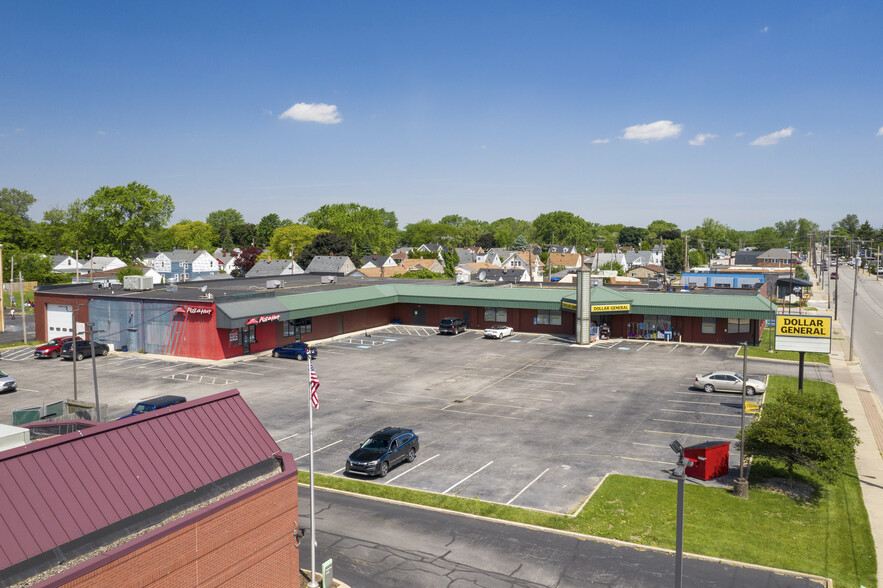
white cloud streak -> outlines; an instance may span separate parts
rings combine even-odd
[[[683,124],[676,124],[671,121],[666,120],[662,120],[647,124],[634,125],[624,129],[622,139],[633,140],[638,140],[644,142],[653,141],[676,137],[682,132]]]
[[[883,136],[883,127],[882,125],[878,131],[877,130],[876,136]]]
[[[591,142],[594,144],[605,144],[610,142],[610,139],[596,139]]]
[[[788,127],[773,133],[759,137],[749,144],[753,146],[765,146],[776,145],[781,139],[789,137],[794,133],[794,127]]]
[[[700,146],[704,145],[707,140],[713,139],[718,137],[718,135],[709,133],[701,133],[696,135],[693,139],[689,140],[689,144],[693,146]]]
[[[335,105],[330,105],[322,103],[296,103],[291,107],[279,116],[279,120],[288,119],[300,122],[314,122],[322,124],[338,124],[343,120]]]

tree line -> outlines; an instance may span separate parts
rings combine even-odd
[[[658,244],[666,247],[665,264],[668,271],[677,272],[683,269],[685,241],[691,266],[704,264],[719,249],[790,247],[807,252],[813,234],[821,240],[823,233],[818,224],[804,218],[786,220],[750,231],[740,231],[710,217],[694,228],[682,228],[672,222],[657,219],[646,226],[594,223],[566,210],[544,213],[531,220],[508,217],[488,222],[453,214],[435,220],[425,219],[400,227],[395,212],[354,203],[325,204],[294,221],[270,212],[255,223],[249,222],[240,211],[232,208],[209,212],[203,221],[187,219],[168,225],[175,208],[172,198],[136,181],[124,186],[102,187],[86,198],[76,200],[65,208],[55,207],[45,212],[41,221],[30,219],[28,212],[37,200],[30,192],[14,188],[0,188],[0,241],[4,246],[4,259],[17,258],[16,267],[33,279],[52,281],[49,264],[44,255],[70,254],[77,249],[83,258],[90,254],[116,256],[130,263],[148,252],[180,248],[248,250],[248,257],[294,258],[304,266],[317,254],[349,255],[356,261],[366,254],[386,255],[403,246],[437,243],[450,247],[475,246],[525,250],[532,246],[542,249],[551,244],[573,245],[586,254],[601,248],[610,251],[621,245],[647,250]],[[883,229],[876,229],[854,214],[848,214],[830,228],[835,236],[859,239],[873,248],[883,242]],[[843,248],[849,239],[836,238],[834,244]]]

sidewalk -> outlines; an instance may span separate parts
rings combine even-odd
[[[883,408],[866,378],[857,354],[853,356],[854,361],[848,363],[849,342],[845,332],[839,321],[832,321],[832,347],[830,358],[834,382],[843,405],[857,430],[858,436],[861,441],[856,451],[856,463],[865,506],[868,513],[876,550],[878,586],[883,584],[883,500]],[[811,298],[818,301],[819,314],[826,315],[827,293],[814,281]]]

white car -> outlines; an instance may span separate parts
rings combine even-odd
[[[501,339],[508,336],[511,336],[514,332],[513,328],[506,325],[495,325],[485,329],[484,332],[484,337],[487,338]]]
[[[709,393],[717,391],[722,391],[742,393],[743,380],[740,374],[730,371],[717,371],[705,375],[697,374],[694,380],[693,387]],[[762,381],[750,378],[745,383],[747,396],[752,396],[756,394],[763,394],[766,390],[766,384]]]

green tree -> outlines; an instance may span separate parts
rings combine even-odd
[[[26,191],[13,188],[2,188],[0,191],[0,215],[15,217],[26,221],[30,220],[28,216],[28,212],[30,208],[37,200],[33,195]]]
[[[681,273],[683,270],[684,255],[683,257],[683,241],[679,239],[664,241],[665,248],[663,258],[663,264],[668,273]]]
[[[784,239],[781,234],[776,228],[770,227],[762,227],[754,231],[748,236],[747,244],[756,248],[761,251],[786,246],[788,243],[787,239]]]
[[[419,269],[421,270],[410,271],[396,275],[395,278],[420,279],[445,279],[446,275],[443,273],[437,273],[427,269]]]
[[[581,245],[590,242],[590,225],[582,218],[570,212],[562,211],[556,211],[539,215],[533,222],[533,226],[536,232],[536,240],[542,243],[556,243]]]
[[[674,231],[678,232],[678,238],[680,235],[679,227],[674,223],[662,220],[653,220],[648,226],[646,239],[652,243],[658,243],[660,238],[666,239],[677,238],[677,237],[667,237],[666,234],[670,234]]]
[[[94,254],[116,256],[126,260],[132,260],[151,248],[152,241],[169,219],[175,208],[171,196],[161,194],[145,185],[133,182],[126,186],[102,187],[87,199],[75,201],[68,210],[69,221],[75,230],[80,249],[94,248]]]
[[[117,277],[121,282],[125,276],[134,275],[140,276],[143,275],[143,269],[135,266],[130,265],[120,269],[117,273]]]
[[[475,242],[475,246],[479,247],[486,251],[491,248],[495,247],[495,238],[493,233],[488,232],[481,235],[477,238]]]
[[[856,234],[858,238],[870,244],[874,240],[876,236],[876,232],[873,228],[869,221],[866,220],[858,229]]]
[[[536,242],[536,235],[532,222],[511,217],[505,217],[492,222],[489,226],[490,230],[494,235],[495,242],[494,246],[499,247],[506,247],[510,246],[518,235],[523,235],[530,242]]]
[[[268,252],[271,257],[276,259],[289,258],[292,254],[296,257],[302,249],[311,243],[319,235],[328,231],[299,224],[290,224],[276,229],[271,236]]]
[[[166,229],[159,241],[159,247],[165,251],[175,248],[190,249],[195,247],[199,249],[213,250],[218,240],[218,231],[211,225],[201,221],[182,221]]]
[[[321,255],[326,256],[330,255],[343,256],[350,256],[352,253],[352,244],[347,238],[332,232],[322,232],[314,238],[312,242],[304,247],[298,255],[296,261],[301,267],[305,269],[316,255]]]
[[[745,450],[751,456],[762,456],[783,462],[792,480],[795,465],[804,466],[826,480],[832,481],[853,465],[856,447],[859,441],[851,419],[847,417],[835,392],[830,390],[798,392],[795,387],[783,391],[774,399],[765,403],[762,418],[752,422],[745,430]]]
[[[647,229],[631,226],[624,226],[619,232],[619,244],[623,246],[631,246],[638,249],[648,233]]]
[[[859,217],[855,214],[848,214],[842,219],[834,223],[833,228],[838,229],[844,234],[849,235],[854,235],[858,232],[860,224]]]
[[[386,255],[392,252],[398,241],[398,223],[395,213],[382,208],[377,209],[354,203],[325,204],[315,211],[305,214],[299,221],[314,228],[327,230],[347,239],[351,244],[352,253],[360,256],[365,254],[376,253]]]
[[[232,208],[221,210],[217,210],[209,213],[206,218],[205,222],[213,226],[222,237],[233,225],[241,224],[245,222],[243,215],[238,211]]]
[[[622,276],[625,272],[625,268],[619,263],[615,261],[610,261],[598,267],[601,270],[611,270],[616,271],[618,276]]]
[[[514,250],[519,251],[524,251],[528,249],[529,245],[527,241],[523,235],[518,235],[515,239],[512,246]]]
[[[460,232],[457,226],[443,223],[434,223],[429,219],[424,219],[418,222],[406,225],[401,235],[402,241],[413,247],[419,247],[420,245],[432,243],[448,245],[454,245],[460,241]]]
[[[455,248],[451,247],[443,253],[442,260],[445,267],[444,276],[452,280],[455,276],[455,268],[460,262],[459,256]]]
[[[281,227],[294,224],[290,219],[280,220],[279,216],[275,213],[271,213],[262,217],[256,228],[255,235],[255,241],[257,246],[265,247],[269,244],[275,230]]]
[[[36,228],[39,235],[41,247],[44,251],[50,251],[57,255],[62,251],[69,251],[75,247],[71,233],[68,229],[66,218],[66,211],[58,207],[55,207],[43,213],[43,222],[39,223]]]

